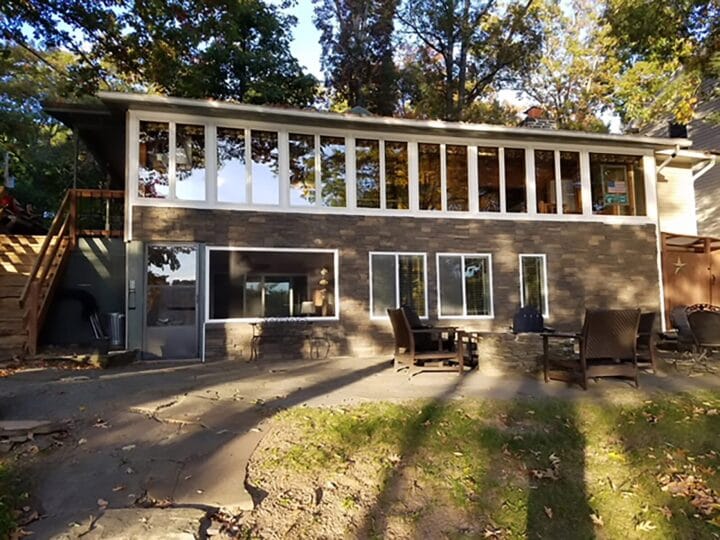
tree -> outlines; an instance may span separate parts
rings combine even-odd
[[[531,0],[498,4],[492,0],[408,0],[399,16],[411,55],[403,67],[403,76],[410,79],[404,84],[418,116],[438,117],[449,120],[465,120],[468,110],[490,90],[517,80],[519,74],[532,64],[542,41],[542,33],[538,18],[538,10]]]
[[[64,192],[72,183],[75,151],[75,147],[70,130],[42,113],[42,101],[49,99],[56,99],[70,92],[71,81],[66,74],[75,61],[75,56],[65,51],[53,50],[41,53],[33,52],[19,46],[0,48],[0,145],[0,150],[10,154],[10,171],[17,181],[14,196],[24,204],[31,203],[40,211],[55,211]],[[98,182],[103,180],[104,176],[90,155],[81,148],[78,161],[78,185],[82,187],[99,187]]]
[[[254,103],[277,103],[305,106],[313,101],[316,81],[313,77],[304,73],[289,51],[290,35],[288,31],[295,23],[294,18],[282,13],[279,7],[267,4],[260,0],[218,0],[211,2],[191,2],[180,0],[9,0],[0,23],[0,30],[4,38],[29,47],[28,43],[36,44],[42,49],[62,46],[74,54],[78,62],[68,69],[80,94],[92,93],[100,86],[112,88],[122,82],[179,96],[194,97],[214,97]]]
[[[720,0],[668,0],[661,2],[650,0],[607,0],[604,17],[616,42],[617,54],[622,63],[622,73],[615,95],[616,105],[624,120],[640,128],[653,121],[669,115],[678,123],[687,123],[692,119],[694,108],[699,98],[702,80],[711,75],[712,59],[720,48]]]
[[[575,129],[587,131],[607,131],[600,117],[603,112],[611,107],[613,90],[619,67],[613,48],[613,41],[608,35],[608,27],[602,24],[600,11],[592,0],[574,0],[565,10],[555,0],[549,0],[541,12],[545,37],[539,62],[522,74],[522,91],[544,109],[561,129]]]
[[[315,24],[321,32],[322,56],[321,61],[327,83],[338,99],[346,101],[349,106],[360,106],[380,115],[393,115],[397,100],[396,72],[393,56],[392,33],[399,0],[315,0]]]

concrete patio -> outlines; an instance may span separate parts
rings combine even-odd
[[[669,366],[657,375],[642,374],[638,391],[624,381],[605,379],[591,385],[589,391],[557,382],[546,384],[534,374],[499,372],[485,366],[460,378],[454,373],[422,373],[408,381],[407,374],[394,372],[389,358],[337,358],[320,361],[277,361],[193,363],[140,363],[117,369],[72,372],[49,369],[27,372],[0,380],[0,419],[69,421],[69,436],[58,442],[46,437],[29,442],[36,447],[23,458],[33,483],[33,497],[41,518],[26,528],[41,538],[93,538],[171,535],[178,538],[203,536],[208,525],[205,514],[219,508],[235,513],[253,508],[252,487],[244,484],[247,462],[265,432],[266,422],[279,410],[302,405],[325,406],[377,400],[403,400],[431,398],[529,399],[551,397],[573,400],[633,401],[651,398],[654,394],[720,389],[720,377],[712,373],[690,377]]]

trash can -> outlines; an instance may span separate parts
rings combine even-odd
[[[125,315],[118,312],[108,312],[110,346],[115,347],[123,347],[124,345],[125,330],[124,326],[125,320]]]

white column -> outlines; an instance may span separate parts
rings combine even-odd
[[[346,173],[345,177],[346,181],[346,202],[347,208],[357,208],[356,177],[355,141],[355,137],[347,137],[345,145],[346,155],[345,163]]]
[[[557,150],[554,153],[554,168],[555,172],[556,192],[556,203],[557,213],[561,215],[564,213],[563,205],[562,188],[562,181],[561,158],[561,151]]]
[[[500,213],[506,213],[506,190],[505,167],[504,148],[500,147],[498,150],[499,170],[499,180],[500,202]]]
[[[581,189],[581,196],[583,211],[583,215],[590,216],[593,214],[592,209],[592,198],[590,174],[590,169],[589,152],[581,152],[580,155]]]
[[[447,165],[446,144],[440,144],[439,147],[440,156],[441,194],[441,208],[442,212],[447,211],[448,207],[447,202]]]
[[[415,211],[419,210],[419,173],[418,150],[417,142],[407,142],[408,156],[408,170],[409,192],[409,206],[411,211]]]
[[[278,133],[278,140],[279,184],[279,204],[281,208],[287,208],[290,206],[289,199],[290,184],[289,177],[289,135],[287,131],[282,131]]]
[[[526,195],[526,209],[528,214],[533,215],[537,215],[537,202],[535,178],[535,156],[533,148],[525,148],[525,159],[526,165],[525,169]]]
[[[205,142],[206,140],[205,151],[206,177],[205,195],[206,203],[214,205],[217,201],[217,136],[216,125],[212,124],[206,125],[205,128]]]
[[[176,200],[176,122],[169,122],[169,147],[168,166],[169,188],[169,193],[168,200]]]
[[[467,150],[468,166],[468,177],[469,187],[468,185],[469,209],[470,213],[475,213],[479,212],[479,205],[478,178],[477,155],[477,146],[469,146]]]

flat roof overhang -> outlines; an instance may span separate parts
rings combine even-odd
[[[364,116],[287,108],[276,106],[242,104],[209,99],[193,99],[144,94],[113,92],[98,92],[97,97],[111,109],[120,110],[162,111],[218,118],[236,118],[254,121],[350,130],[398,133],[444,135],[469,138],[485,138],[505,140],[518,140],[551,144],[556,143],[605,145],[610,146],[633,146],[655,150],[691,146],[691,140],[682,138],[662,138],[631,135],[621,135],[519,127],[515,127],[434,120],[422,120],[374,116]]]

